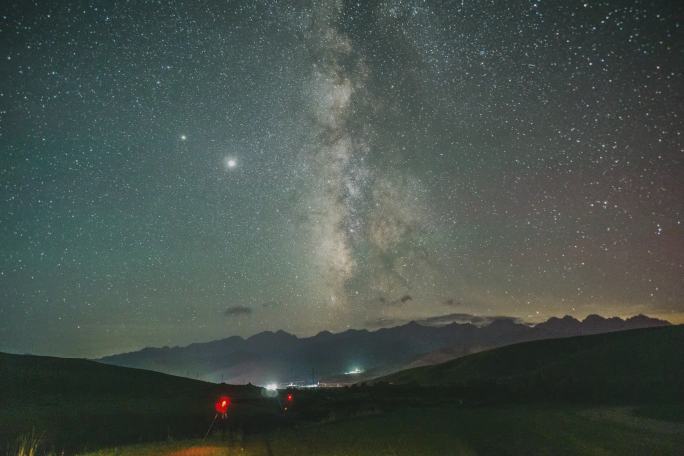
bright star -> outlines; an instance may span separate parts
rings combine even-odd
[[[225,160],[225,165],[228,169],[232,169],[236,167],[237,166],[237,162],[236,159],[227,157]]]
[[[183,134],[180,135],[180,140],[182,141],[186,141],[187,139],[187,135]]]

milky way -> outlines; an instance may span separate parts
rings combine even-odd
[[[684,58],[677,2],[594,1],[590,2],[512,1],[474,2],[241,2],[137,4],[59,1],[2,3],[0,16],[2,88],[0,92],[0,350],[65,355],[94,356],[151,345],[173,345],[280,328],[305,336],[325,329],[368,328],[449,314],[508,315],[531,322],[566,313],[579,317],[592,313],[626,316],[643,313],[684,322],[684,267],[682,110]]]
[[[358,201],[365,190],[363,181],[367,174],[363,162],[367,149],[362,132],[355,131],[351,125],[352,105],[363,91],[363,73],[356,67],[362,65],[354,54],[349,38],[337,30],[335,23],[340,13],[341,5],[321,3],[313,12],[311,20],[311,35],[308,39],[311,53],[314,58],[309,86],[311,96],[313,123],[311,142],[305,158],[313,181],[309,196],[310,203],[306,208],[310,214],[308,222],[312,235],[309,254],[314,257],[321,273],[320,279],[329,293],[329,303],[333,306],[346,305],[346,284],[353,276],[357,267],[352,244],[355,230],[359,229]]]

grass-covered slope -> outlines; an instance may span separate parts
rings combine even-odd
[[[513,398],[567,399],[591,402],[614,401],[646,402],[659,401],[683,401],[684,394],[684,326],[633,330],[613,333],[536,341],[517,344],[475,354],[437,365],[406,370],[380,379],[394,384],[411,383],[428,386],[439,385],[472,388],[481,394],[491,391],[493,395],[509,395]]]
[[[17,400],[32,400],[37,396],[53,395],[66,396],[70,395],[85,396],[107,396],[144,397],[176,394],[187,391],[206,391],[212,384],[195,380],[138,369],[117,367],[82,359],[10,354],[0,353],[0,387],[7,395],[8,399]]]
[[[78,450],[122,443],[201,435],[213,417],[212,403],[219,393],[229,394],[233,399],[236,419],[245,420],[269,405],[260,398],[260,389],[255,387],[218,385],[149,371],[105,365],[93,361],[24,355],[0,354],[0,454],[4,454],[4,447],[10,447],[18,436],[33,432],[42,436],[46,446],[57,449]]]

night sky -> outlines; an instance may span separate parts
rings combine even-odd
[[[514,316],[533,323],[555,315],[632,315],[641,313],[684,322],[684,124],[684,43],[681,7],[674,1],[430,1],[363,2],[161,1],[15,1],[0,5],[0,350],[69,356],[97,356],[153,345],[175,345],[279,329],[306,336],[325,329],[370,328],[453,313]]]

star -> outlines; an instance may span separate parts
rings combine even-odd
[[[226,158],[225,160],[225,164],[226,168],[230,169],[234,169],[237,165],[237,163],[236,159],[232,158]]]

